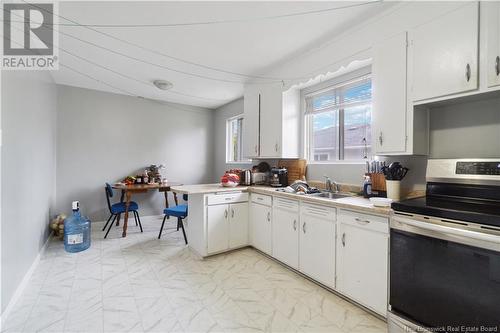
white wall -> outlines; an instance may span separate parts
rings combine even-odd
[[[226,163],[226,120],[232,117],[243,114],[243,98],[240,98],[215,110],[215,129],[214,134],[215,164],[213,176],[213,182],[218,182],[220,178],[224,173],[224,171],[233,168],[240,168],[244,169],[252,167],[252,163],[236,164],[230,164]]]
[[[430,158],[496,158],[500,157],[500,98],[496,97],[482,100],[462,103],[432,108],[430,111]]]
[[[57,89],[47,71],[2,71],[2,149],[1,156],[2,164],[1,177],[2,205],[1,218],[2,222],[1,251],[2,282],[1,287],[1,308],[3,312],[23,278],[36,258],[48,237],[48,227],[50,216],[54,213],[55,193],[56,150],[55,146],[56,130],[56,99]]]
[[[109,214],[105,199],[104,182],[113,183],[152,164],[165,164],[168,180],[186,183],[184,184],[212,182],[214,160],[213,137],[213,110],[160,102],[66,86],[58,86],[57,167],[57,210],[68,212],[72,200],[81,201],[82,212],[95,221],[105,219]],[[134,195],[133,200],[139,202],[141,215],[151,215],[162,214],[164,206],[164,197],[162,192],[151,191],[147,193]]]
[[[323,176],[326,175],[339,183],[361,186],[366,168],[365,164],[311,164],[307,166],[307,179],[323,181],[324,180]],[[397,156],[385,157],[381,156],[376,158],[381,161],[386,161],[388,164],[394,161],[398,161],[410,169],[402,184],[404,188],[412,190],[423,190],[425,187],[425,174],[427,163],[427,156]]]

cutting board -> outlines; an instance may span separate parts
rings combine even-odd
[[[289,159],[285,160],[280,160],[277,166],[284,167],[288,170],[288,180],[289,184],[291,184],[296,180],[305,180],[306,175],[307,161],[304,159]]]

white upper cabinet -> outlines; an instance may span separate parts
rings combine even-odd
[[[372,134],[374,151],[375,155],[409,155],[413,154],[424,155],[428,154],[428,110],[414,110],[413,103],[408,100],[407,87],[408,78],[407,71],[407,51],[408,47],[407,32],[402,32],[373,46],[372,80],[373,84],[372,115]]]
[[[282,89],[281,84],[270,84],[261,86],[261,103],[260,114],[261,118],[260,135],[261,142],[260,151],[262,157],[281,157],[281,152],[282,148],[281,144],[282,132],[282,125],[281,127],[283,110],[282,97]]]
[[[485,71],[487,78],[487,83],[488,87],[500,86],[500,2],[485,2],[481,4],[483,10],[481,12],[483,16],[480,18],[486,20],[487,51],[486,54],[487,58]]]
[[[373,53],[372,78],[373,86],[372,99],[373,97],[372,120],[375,154],[396,153],[406,153],[407,139],[407,75],[406,71],[407,55],[407,34],[404,32],[382,42],[374,46]]]
[[[449,13],[429,22],[419,26],[409,32],[409,62],[408,67],[411,72],[410,96],[413,101],[420,101],[462,93],[478,89],[478,55],[479,33],[479,17],[478,2],[468,3]]]
[[[243,152],[246,157],[254,157],[259,156],[259,137],[260,97],[260,93],[256,86],[251,85],[245,88],[244,97],[244,110],[243,133]]]
[[[299,89],[291,89],[284,91],[281,83],[266,83],[264,84],[249,84],[245,86],[244,101],[244,112],[245,116],[243,134],[243,140],[245,147],[244,151],[247,157],[266,158],[299,158],[300,94]]]

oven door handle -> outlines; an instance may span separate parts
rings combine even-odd
[[[414,232],[432,237],[457,242],[471,245],[483,248],[487,248],[493,250],[500,251],[500,236],[478,231],[468,230],[441,225],[434,224],[430,222],[422,222],[400,217],[393,217],[394,224],[393,222],[390,227],[410,232]],[[398,227],[398,224],[406,225],[412,227],[410,230]],[[424,232],[419,232],[420,229]]]

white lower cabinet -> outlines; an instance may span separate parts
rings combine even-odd
[[[215,205],[207,207],[207,251],[209,254],[219,252],[228,249],[229,231],[228,209],[228,205]]]
[[[272,221],[271,217],[272,213],[271,208],[271,202],[272,200],[270,196],[260,195],[252,193],[250,207],[250,237],[252,246],[265,253],[271,255],[272,253]]]
[[[248,202],[238,203],[229,205],[230,216],[229,223],[229,248],[236,248],[248,245]]]
[[[273,208],[272,239],[272,256],[293,268],[298,269],[299,267],[299,235],[298,231],[299,225],[299,202],[294,200],[290,200],[279,198],[275,198],[273,204]]]
[[[329,287],[335,288],[335,221],[336,209],[317,205],[303,203],[301,207],[300,218],[299,243],[299,270],[303,273]]]
[[[275,196],[269,196],[252,193],[249,211],[250,221],[250,244],[256,248],[324,285],[333,289],[381,315],[386,316],[387,307],[388,263],[388,243],[389,233],[388,218],[341,209],[338,214],[336,208]],[[224,216],[225,211],[214,208],[214,216]],[[227,231],[224,226],[219,227],[215,224],[214,228]],[[216,237],[217,242],[222,242],[224,238]]]
[[[337,290],[348,297],[382,315],[386,316],[387,307],[388,261],[388,218],[358,213],[341,209],[338,215],[337,264]]]
[[[218,204],[208,205],[206,213],[207,229],[207,254],[212,254],[248,245],[248,202],[235,202],[227,204]],[[214,196],[207,199],[208,202],[219,202],[228,198],[228,201],[239,200],[236,196],[219,198]]]

